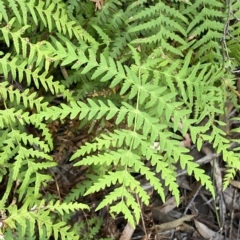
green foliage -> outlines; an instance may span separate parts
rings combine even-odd
[[[232,2],[234,3],[228,3],[228,16],[227,21],[225,27],[225,38],[227,42],[226,41],[224,47],[225,53],[225,57],[227,61],[227,66],[231,68],[232,71],[233,69],[239,65],[240,57],[240,44],[239,40],[240,28],[240,24],[238,20],[239,16],[239,12],[238,9],[240,5],[240,3],[236,1]],[[230,22],[232,22],[235,24],[230,24]]]
[[[87,222],[81,221],[79,225],[79,223],[76,223],[74,226],[75,229],[76,227],[76,231],[80,232],[81,239],[86,240],[96,239],[96,235],[97,235],[103,222],[101,219],[93,217]],[[99,240],[110,240],[113,238],[99,238]]]
[[[38,228],[39,239],[45,238],[45,235],[48,240],[53,233],[54,239],[58,239],[58,235],[63,239],[78,239],[78,236],[73,232],[69,231],[69,226],[66,226],[66,223],[60,222],[53,224],[50,216],[50,212],[57,212],[57,214],[63,215],[66,213],[72,212],[77,209],[81,209],[88,208],[86,205],[78,203],[69,203],[71,204],[60,203],[60,201],[55,202],[51,201],[46,204],[43,199],[40,203],[33,198],[36,201],[33,203],[30,202],[31,200],[26,201],[22,207],[19,210],[16,205],[11,205],[6,209],[10,215],[5,221],[5,222],[10,228],[14,229],[16,228],[15,221],[21,226],[19,233],[18,231],[19,237],[23,237],[26,232],[26,228],[29,227],[29,234],[33,235],[32,234],[36,223]]]
[[[90,194],[105,190],[107,194],[97,207],[97,211],[109,205],[112,217],[121,213],[134,228],[139,221],[141,212],[138,199],[145,204],[149,205],[149,196],[134,175],[141,174],[150,183],[164,202],[165,198],[164,190],[166,186],[179,204],[180,200],[176,170],[177,163],[200,182],[215,196],[214,187],[210,178],[198,165],[189,154],[189,149],[179,146],[187,132],[190,133],[193,144],[200,150],[205,141],[212,144],[217,153],[221,154],[228,168],[224,180],[225,188],[235,175],[240,165],[238,153],[230,150],[229,145],[232,141],[221,128],[226,124],[221,120],[225,112],[225,102],[229,100],[237,105],[236,88],[234,84],[232,70],[239,65],[239,36],[240,32],[239,17],[239,2],[233,1],[226,6],[224,1],[152,1],[138,0],[124,1],[108,0],[95,5],[92,1],[76,1],[0,0],[0,38],[1,44],[0,73],[1,77],[0,86],[1,107],[0,112],[0,159],[1,165],[0,180],[8,182],[0,200],[1,219],[3,223],[2,232],[6,239],[76,239],[95,239],[101,225],[100,219],[92,218],[89,223],[89,233],[80,235],[87,225],[84,221],[78,229],[76,223],[72,228],[67,224],[74,211],[89,208],[86,204],[75,203]],[[94,136],[77,150],[68,160],[73,161],[76,168],[87,167],[85,181],[78,183],[62,201],[57,200],[57,195],[53,194],[47,199],[46,189],[53,179],[52,171],[58,167],[58,162],[53,157],[55,149],[54,135],[48,126],[55,121],[67,124],[68,119],[81,121],[78,128],[101,122],[101,127]],[[113,127],[104,131],[108,123],[112,123]],[[157,142],[160,150],[151,147]],[[230,8],[235,14],[229,15]],[[207,124],[201,126],[203,119]]]

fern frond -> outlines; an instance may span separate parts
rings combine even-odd
[[[39,1],[35,0],[0,0],[0,29],[2,44],[0,56],[0,72],[2,79],[0,86],[0,97],[3,103],[0,112],[0,181],[7,179],[7,184],[0,202],[0,209],[6,214],[6,218],[2,217],[7,237],[21,239],[33,239],[34,235],[41,239],[79,239],[79,233],[89,231],[82,239],[95,239],[101,224],[98,220],[89,220],[89,226],[83,221],[72,229],[64,222],[70,220],[71,214],[80,209],[89,209],[86,205],[72,202],[88,195],[105,189],[105,199],[98,205],[97,210],[110,205],[111,215],[122,214],[134,228],[139,221],[141,210],[138,199],[145,204],[149,204],[149,196],[135,174],[141,175],[158,193],[164,202],[166,186],[179,204],[180,198],[176,169],[179,165],[199,181],[214,195],[214,189],[210,178],[189,155],[189,149],[180,147],[179,143],[183,137],[190,133],[192,141],[200,151],[204,141],[209,142],[223,158],[228,169],[224,179],[225,188],[239,169],[239,158],[236,152],[229,150],[230,139],[223,130],[222,116],[225,102],[233,100],[237,107],[238,98],[236,94],[235,79],[220,66],[226,65],[232,69],[239,64],[239,5],[237,1],[224,5],[222,1],[211,0],[195,1],[158,1],[137,0],[126,1],[108,0],[97,9],[92,1],[54,0]],[[72,154],[70,161],[75,160],[74,166],[86,166],[86,181],[79,183],[61,203],[57,195],[48,193],[53,176],[56,164],[52,157],[56,135],[55,123],[65,127],[74,124],[74,130],[83,126],[92,129],[94,124],[101,125],[91,137],[91,141],[84,144]],[[21,83],[25,91],[14,90],[14,81]],[[222,59],[222,52],[229,53],[234,59]],[[203,120],[208,122],[203,126],[199,126]],[[226,18],[226,10],[232,13]],[[157,143],[159,148],[150,147]],[[105,94],[110,87],[111,94]],[[33,89],[41,89],[37,94]],[[16,202],[11,198],[16,197]]]
[[[60,93],[65,95],[63,96],[70,100],[72,97],[70,93],[66,90],[64,86],[59,84],[59,82],[56,82],[52,81],[53,77],[52,76],[48,77],[47,76],[47,72],[40,74],[41,70],[37,68],[33,71],[30,70],[27,66],[28,63],[24,61],[22,63],[18,63],[19,60],[16,58],[12,58],[14,59],[10,60],[10,54],[6,54],[3,58],[0,59],[0,72],[2,72],[3,73],[5,78],[7,79],[9,71],[12,75],[15,80],[17,78],[21,83],[23,80],[24,75],[26,78],[27,84],[29,85],[33,82],[38,89],[40,88],[39,82],[43,86],[46,91],[50,90],[53,94],[58,94]],[[17,76],[18,73],[18,78]]]
[[[71,158],[70,160],[73,160],[88,153],[88,154],[95,151],[99,150],[108,149],[112,146],[115,147],[122,147],[122,146],[124,143],[126,138],[130,132],[126,130],[118,131],[120,130],[115,130],[115,133],[109,133],[109,135],[103,134],[102,133],[101,138],[96,138],[97,143],[87,143],[77,150]],[[76,163],[76,167],[78,164],[79,163]]]
[[[44,136],[44,140],[46,141],[48,145],[51,150],[53,149],[53,143],[52,136],[48,127],[46,124],[40,121],[39,122],[38,114],[34,114],[28,117],[28,115],[24,120],[27,124],[31,124],[37,128],[35,129],[38,129],[42,131],[42,135]]]
[[[206,190],[207,189],[211,192],[212,196],[215,196],[215,191],[211,180],[209,176],[205,174],[204,170],[199,168],[198,164],[192,161],[193,160],[191,156],[187,155],[181,155],[180,160],[180,162],[182,169],[187,169],[189,175],[193,174],[195,177],[197,181],[201,181],[201,184],[206,186]]]
[[[78,236],[73,232],[69,231],[70,226],[66,226],[66,223],[62,222],[56,223],[58,224],[53,224],[49,215],[49,211],[53,211],[58,210],[59,213],[62,214],[65,212],[73,211],[77,208],[78,209],[89,209],[87,205],[77,203],[61,204],[58,202],[54,203],[50,201],[48,205],[43,201],[39,202],[38,205],[30,206],[32,203],[32,199],[30,202],[26,202],[20,209],[17,209],[16,205],[10,205],[8,208],[9,216],[3,221],[6,225],[12,228],[15,228],[18,222],[21,226],[21,232],[23,237],[27,227],[27,223],[30,223],[30,228],[34,228],[35,224],[37,224],[39,229],[38,228],[40,239],[46,232],[48,238],[53,234],[56,240],[60,234],[62,239],[78,239]]]
[[[22,23],[22,17],[21,17],[18,5],[19,2],[15,0],[9,0],[8,5],[9,3],[9,6],[13,12],[14,14],[17,18],[20,24]],[[22,7],[22,4],[21,5]]]
[[[65,213],[74,212],[76,210],[84,209],[88,209],[89,211],[89,207],[85,204],[77,203],[78,202],[72,203],[73,202],[67,203],[62,203],[58,200],[57,202],[53,202],[53,201],[47,203],[47,204],[44,208],[45,210],[48,209],[54,212],[58,212],[60,215],[64,215]],[[41,207],[43,204],[44,203],[41,203]]]
[[[64,34],[65,36],[67,33],[70,39],[74,36],[80,41],[80,40],[84,40],[90,42],[88,43],[96,44],[96,42],[89,33],[82,28],[82,26],[75,21],[70,21],[68,15],[66,5],[62,1],[58,0],[53,3],[53,2],[44,2],[33,0],[28,1],[30,2],[25,2],[25,6],[27,7],[28,11],[31,15],[36,25],[39,23],[38,18],[40,17],[41,20],[44,25],[44,26],[48,28],[50,32],[55,28],[56,28],[58,32]]]
[[[35,44],[34,44],[30,42],[29,38],[23,36],[24,32],[31,26],[27,25],[26,25],[18,30],[13,32],[12,29],[12,25],[14,25],[16,21],[13,17],[7,24],[5,27],[1,28],[0,29],[3,35],[5,43],[9,46],[10,46],[10,42],[12,39],[14,48],[17,54],[20,55],[20,54],[25,58],[29,65],[29,67],[34,65],[32,64],[34,64],[40,68],[43,68],[45,64],[45,69],[48,70],[49,66],[52,61],[56,61],[53,56],[54,54],[54,50],[51,51],[52,48],[49,47],[48,49],[43,48],[43,46],[47,43],[44,41],[39,42]]]
[[[36,108],[37,112],[39,112],[47,107],[48,103],[42,103],[40,102],[44,99],[42,97],[40,98],[36,98],[36,92],[31,94],[29,89],[26,89],[22,94],[18,89],[14,90],[12,89],[8,82],[2,82],[0,85],[0,98],[5,101],[9,100],[11,102],[19,105],[22,102],[25,108],[31,107],[29,108]]]
[[[79,113],[81,113],[79,117],[81,119],[85,118],[87,114],[89,119],[91,119],[97,115],[98,119],[102,117],[104,114],[108,113],[107,118],[108,119],[112,118],[119,110],[109,99],[108,104],[108,105],[99,100],[99,105],[96,104],[93,100],[89,99],[88,98],[88,102],[90,106],[90,107],[84,103],[79,101],[80,102],[70,102],[70,106],[63,104],[61,104],[61,108],[58,107],[54,107],[46,109],[46,111],[42,112],[37,116],[42,119],[42,118],[49,119],[49,118],[54,119],[59,118],[63,119],[70,114],[70,118],[72,119],[76,117]]]
[[[118,214],[123,213],[128,222],[134,227],[135,221],[138,222],[140,217],[140,210],[138,206],[137,208],[136,202],[135,204],[134,200],[130,194],[131,197],[129,197],[129,193],[126,191],[125,191],[121,193],[123,194],[126,193],[126,200],[128,201],[121,201],[111,208],[110,213],[113,214]],[[132,206],[133,210],[133,212],[132,214],[130,210]],[[133,214],[134,212],[134,216]]]
[[[131,189],[131,191],[135,192],[140,195],[143,202],[147,204],[149,200],[149,197],[145,191],[139,186],[139,182],[134,179],[127,171],[117,171],[113,173],[109,173],[109,175],[102,177],[104,178],[99,179],[98,183],[96,183],[85,193],[88,194],[98,191],[103,187],[108,187],[112,184],[120,183],[123,186],[117,190],[119,191],[114,190],[111,194],[106,196],[104,201],[99,205],[97,209],[101,208],[116,200],[120,199],[120,202],[111,208],[111,213],[123,213],[124,215],[133,226],[135,226],[135,221],[138,222],[140,217],[140,207],[134,198],[130,195],[126,189],[126,187]],[[126,206],[130,207],[134,209],[134,214],[135,220],[129,210]]]
[[[36,138],[29,134],[23,133],[21,133],[17,130],[13,130],[9,133],[8,137],[14,142],[20,143],[21,142],[25,145],[29,144],[29,145],[37,147],[42,150],[46,153],[50,151],[50,150],[49,146],[39,139],[38,137]],[[47,157],[46,159],[52,159],[48,157]]]
[[[43,174],[38,173],[39,170],[45,169],[49,169],[57,165],[53,162],[45,162],[39,163],[41,162],[36,163],[35,161],[37,160],[28,158],[27,160],[23,161],[22,165],[27,167],[27,169],[28,170],[24,171],[24,175],[19,177],[19,179],[22,179],[22,181],[18,190],[19,194],[19,199],[20,201],[25,194],[26,194],[26,189],[29,193],[32,191],[27,190],[30,185],[34,182],[35,184],[34,190],[32,194],[35,196],[38,196],[40,190],[43,184],[52,179],[49,175]]]
[[[239,10],[240,5],[238,1],[233,1],[235,2],[228,2],[227,5],[229,17],[227,24],[227,32],[225,32],[226,45],[224,51],[225,49],[227,59],[226,60],[226,65],[230,67],[230,70],[234,70],[235,68],[239,66],[240,58],[240,44],[239,40],[240,30],[240,25],[238,20],[237,20],[239,17],[239,13],[238,8]]]
[[[2,22],[2,16],[5,21],[6,22],[10,21],[9,20],[8,14],[6,10],[6,6],[4,2],[2,1],[0,1],[0,10],[1,14],[0,15],[1,17],[0,18]]]
[[[225,7],[223,3],[215,1],[204,1],[204,3],[196,2],[191,5],[188,5],[186,9],[182,13],[188,15],[191,20],[187,30],[188,35],[191,39],[194,38],[192,48],[196,53],[194,60],[196,61],[200,59],[201,62],[210,62],[222,60],[221,51],[221,46],[220,41],[223,36],[224,22],[224,11]],[[197,39],[197,41],[194,40]]]
[[[110,44],[111,40],[107,34],[98,26],[96,25],[92,25],[92,27],[96,30],[98,34],[102,39],[103,43],[106,44],[107,48],[109,44]]]
[[[226,170],[226,172],[224,176],[223,186],[223,190],[225,190],[229,185],[229,184],[236,175],[237,173],[237,169],[234,167],[237,165],[233,166],[230,165]],[[237,161],[235,162],[239,162],[239,159],[236,155],[235,157],[235,161],[233,161],[233,162]]]
[[[163,50],[174,54],[182,56],[181,50],[176,47],[171,47],[170,41],[176,41],[179,45],[185,45],[186,41],[184,40],[184,36],[187,36],[186,31],[183,26],[188,22],[186,17],[179,11],[168,5],[162,2],[161,2],[147,8],[142,6],[142,8],[138,13],[133,16],[129,18],[128,22],[132,24],[128,32],[133,32],[138,33],[139,37],[142,31],[145,31],[144,38],[139,38],[132,41],[132,43],[139,44],[153,44],[157,43],[161,46]],[[181,37],[179,33],[181,33]]]
[[[78,199],[84,195],[88,188],[89,190],[90,186],[92,186],[95,181],[97,181],[98,177],[94,175],[89,175],[89,174],[87,175],[88,179],[83,181],[74,187],[71,191],[71,193],[66,196],[65,201],[68,203],[73,201],[77,201]]]
[[[114,12],[118,10],[118,6],[120,6],[123,4],[119,1],[115,0],[112,0],[105,2],[100,12],[99,11],[96,19],[97,24],[98,23],[103,24],[107,22],[108,22],[109,18]]]

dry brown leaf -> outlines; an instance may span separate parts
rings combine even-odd
[[[177,205],[176,201],[174,197],[172,197],[168,199],[164,204],[164,205],[156,207],[154,207],[154,209],[159,211],[163,213],[167,213],[171,211],[172,210],[177,207]],[[182,196],[180,199],[180,204],[184,199]]]
[[[184,224],[185,221],[189,221],[193,218],[197,216],[195,215],[187,215],[179,219],[169,222],[158,225],[153,226],[153,228],[154,228],[158,231],[163,231],[179,227],[180,225]]]
[[[220,234],[216,232],[215,232],[210,229],[204,224],[200,222],[195,219],[194,218],[194,222],[197,230],[202,237],[206,239],[217,240],[225,240],[225,239],[227,240],[227,238],[226,238]]]
[[[234,189],[231,187],[229,187],[223,191],[223,196],[226,203],[228,207],[235,209],[239,209],[240,207],[240,201],[234,201],[233,203],[234,193]],[[239,194],[237,193],[236,199],[240,198],[239,197]]]
[[[240,182],[238,181],[234,181],[234,180],[230,182],[231,185],[239,189],[240,189]]]
[[[193,231],[194,233],[195,231],[194,227],[188,224],[184,223],[182,224],[178,227],[175,229],[178,231],[186,233],[192,235]]]
[[[128,222],[124,229],[121,235],[119,240],[130,240],[134,231],[133,227],[132,227]]]
[[[96,10],[97,9],[99,9],[100,10],[104,4],[104,0],[90,0],[95,3]]]

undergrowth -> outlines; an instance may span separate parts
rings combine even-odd
[[[110,205],[110,215],[115,216],[121,214],[134,228],[139,221],[141,210],[137,199],[148,206],[149,196],[135,176],[137,174],[144,176],[164,201],[166,186],[179,204],[180,195],[176,174],[176,162],[215,196],[215,190],[211,179],[188,153],[189,149],[180,144],[186,134],[190,134],[192,143],[199,151],[205,142],[211,143],[218,154],[222,154],[227,167],[224,182],[225,188],[233,178],[240,167],[239,154],[229,149],[230,143],[237,140],[233,139],[223,130],[226,101],[232,101],[238,109],[238,98],[233,71],[239,64],[239,2],[235,0],[228,3],[213,0],[191,1],[101,0],[97,1],[47,0],[0,0],[0,37],[1,45],[0,72],[1,76],[0,89],[1,104],[0,115],[0,164],[0,179],[2,183],[0,206],[2,239],[78,239],[95,239],[100,229],[100,219],[92,218],[89,222],[82,220],[81,225],[69,224],[72,216],[77,212],[90,210],[90,206],[84,202],[84,196],[105,190],[106,194],[97,207],[96,212]],[[78,168],[86,167],[82,179],[65,196],[49,190],[48,186],[55,182],[54,173],[60,164],[55,158],[56,148],[52,126],[57,123],[62,126],[73,122],[77,123],[75,130],[81,133],[81,129],[88,129],[90,138],[72,152],[66,161]],[[155,143],[159,143],[159,149],[151,148]],[[160,173],[162,180],[157,177],[155,173]],[[86,226],[90,227],[85,235]]]

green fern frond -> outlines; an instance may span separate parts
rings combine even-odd
[[[42,150],[46,153],[50,151],[50,150],[49,146],[42,141],[38,138],[32,136],[32,135],[24,133],[21,133],[17,130],[13,130],[9,133],[8,137],[14,142],[20,143],[21,141],[24,145],[28,145],[33,146],[33,145],[38,148]],[[48,157],[47,159],[52,159]]]
[[[33,194],[34,196],[38,196],[40,190],[44,183],[48,183],[46,182],[52,180],[50,176],[43,174],[38,173],[39,170],[46,169],[46,170],[56,166],[56,163],[52,162],[41,162],[35,163],[35,159],[29,159],[29,157],[26,161],[25,159],[22,164],[28,168],[25,172],[24,170],[24,176],[20,176],[19,178],[23,180],[22,181],[18,190],[19,194],[19,200],[21,200],[23,196],[29,192],[28,194]],[[34,190],[33,192],[29,191],[26,191],[33,182],[35,183]]]
[[[98,150],[109,149],[111,146],[116,147],[122,147],[122,146],[124,143],[126,138],[130,132],[126,130],[118,131],[120,130],[115,130],[115,133],[109,133],[109,135],[103,134],[102,133],[101,138],[96,138],[97,143],[87,143],[84,145],[74,153],[70,160],[73,160],[81,156],[83,156],[92,152],[94,152]],[[78,163],[76,163],[76,165],[77,167]]]
[[[37,26],[39,22],[38,19],[39,17],[44,26],[48,28],[50,32],[54,29],[57,29],[58,32],[65,35],[68,34],[70,40],[73,36],[80,41],[81,40],[85,40],[91,43],[96,44],[96,42],[89,33],[82,28],[76,21],[70,20],[67,11],[66,5],[62,1],[58,0],[53,3],[48,1],[44,3],[44,2],[33,0],[29,1],[23,1],[22,8],[26,8]]]
[[[205,185],[206,189],[207,189],[211,192],[212,196],[216,197],[215,196],[215,191],[211,180],[209,176],[205,174],[204,170],[199,168],[198,164],[192,161],[193,160],[191,156],[187,155],[181,155],[180,159],[179,163],[180,162],[182,169],[187,169],[189,175],[193,174],[195,177],[197,181],[201,181],[201,184],[204,185]]]
[[[20,55],[20,49],[26,54],[26,44],[27,46],[26,38],[25,40],[22,36],[26,30],[26,29],[30,27],[30,26],[27,25],[21,28],[14,32],[12,30],[12,26],[14,23],[16,19],[17,18],[12,18],[7,24],[5,27],[1,28],[0,29],[4,38],[4,40],[8,47],[10,46],[10,40],[13,40],[14,47],[18,55],[19,53]],[[21,42],[21,49],[19,42]],[[9,37],[10,35],[10,39]]]
[[[169,43],[170,41],[174,41],[178,42],[179,46],[187,44],[184,38],[187,34],[183,26],[188,23],[187,18],[178,11],[162,2],[154,5],[148,8],[142,6],[142,9],[136,14],[130,17],[128,22],[132,24],[128,32],[134,32],[140,34],[143,30],[146,33],[144,38],[139,38],[132,41],[132,43],[139,44],[153,44],[157,43],[162,47],[163,51],[167,51],[174,54],[178,55],[183,56],[182,52],[176,47],[172,47]],[[181,37],[179,33],[181,33]]]
[[[20,110],[16,111],[15,108],[9,108],[11,109],[0,110],[0,128],[4,128],[6,126],[11,127],[11,125],[17,123],[19,120],[21,123],[22,119],[22,114],[23,116],[22,110]],[[25,112],[25,116],[27,115]]]
[[[37,68],[33,71],[27,67],[28,63],[24,61],[22,63],[18,63],[19,59],[18,58],[14,58],[10,60],[11,57],[10,54],[6,54],[3,58],[0,59],[0,72],[2,72],[3,73],[5,78],[7,79],[9,71],[12,75],[15,80],[16,78],[21,82],[22,82],[25,75],[27,83],[29,86],[33,82],[38,89],[40,88],[39,82],[43,86],[46,91],[50,90],[53,94],[63,94],[68,100],[72,99],[72,97],[70,93],[66,90],[64,86],[57,82],[52,81],[53,77],[52,76],[48,77],[47,76],[47,72],[40,74],[41,70]]]
[[[237,173],[237,169],[233,166],[228,166],[230,167],[226,169],[226,172],[224,176],[223,186],[223,190],[225,190],[229,185],[229,184],[236,175]],[[234,159],[237,160],[236,162],[240,161],[239,160],[239,158]]]
[[[0,85],[0,96],[2,100],[6,101],[8,100],[13,103],[13,102],[19,105],[22,102],[25,108],[29,107],[32,108],[36,108],[37,112],[39,112],[47,108],[48,103],[44,102],[45,103],[41,103],[43,99],[42,97],[40,98],[36,98],[36,92],[31,94],[29,89],[27,89],[22,93],[17,89],[18,90],[13,90],[9,84],[8,82],[2,82]]]
[[[109,173],[109,175],[102,177],[104,178],[99,179],[98,183],[96,183],[85,193],[88,194],[98,191],[103,187],[108,187],[112,184],[120,183],[122,186],[121,188],[117,188],[118,191],[114,190],[111,194],[106,196],[104,201],[98,206],[97,210],[103,207],[116,200],[120,199],[120,202],[111,208],[112,215],[115,211],[116,214],[123,213],[124,215],[133,226],[135,226],[135,221],[138,222],[140,217],[140,207],[134,198],[130,195],[126,189],[126,187],[131,189],[131,191],[136,192],[140,196],[142,201],[148,205],[149,197],[145,191],[139,186],[139,182],[134,179],[127,171],[117,171],[113,173]],[[134,210],[134,214],[135,220],[133,217],[128,207],[130,207]]]
[[[65,200],[67,203],[78,200],[78,199],[84,195],[87,190],[88,189],[92,186],[95,181],[97,181],[98,177],[94,175],[89,175],[89,174],[87,175],[88,179],[83,181],[74,187],[71,191],[71,193],[66,196]]]
[[[0,1],[0,9],[1,15],[0,13],[1,18],[0,18],[2,22],[2,17],[7,23],[9,20],[8,14],[6,10],[6,6],[3,1]]]
[[[210,62],[222,60],[221,51],[221,46],[220,42],[223,36],[224,22],[224,15],[225,17],[224,11],[225,7],[223,3],[217,1],[211,0],[213,1],[196,2],[189,6],[184,10],[183,9],[183,14],[188,15],[190,19],[190,23],[187,30],[189,38],[194,38],[192,48],[196,53],[194,60],[196,61],[200,59],[202,63],[203,62]],[[200,40],[198,38],[201,36]]]
[[[44,231],[47,235],[48,239],[51,236],[52,232],[56,240],[60,235],[62,239],[78,239],[78,236],[73,232],[69,231],[70,226],[66,226],[66,223],[62,222],[56,223],[58,224],[53,224],[49,215],[49,211],[53,211],[57,210],[61,215],[65,212],[73,211],[77,209],[89,209],[87,205],[77,203],[63,204],[50,202],[46,205],[44,201],[37,203],[39,204],[34,206],[30,207],[29,202],[24,205],[19,209],[14,205],[10,205],[8,208],[9,216],[3,221],[8,226],[12,228],[16,228],[16,223],[20,223],[22,236],[24,236],[27,227],[27,223],[29,223],[32,230],[37,223],[40,239],[44,235]]]
[[[18,1],[14,0],[9,0],[8,4],[9,4],[10,9],[12,10],[14,14],[17,18],[20,24],[22,23],[22,17],[21,17],[18,5]],[[22,6],[22,4],[19,5]]]
[[[98,26],[96,25],[92,25],[93,28],[97,31],[98,35],[102,38],[102,42],[108,47],[109,43],[110,45],[111,40],[107,34]]]
[[[9,47],[11,39],[13,41],[13,45],[15,50],[18,55],[20,54],[25,58],[28,63],[30,68],[34,64],[40,68],[43,68],[45,64],[45,69],[48,70],[51,62],[56,61],[53,56],[55,51],[55,49],[54,48],[51,52],[52,47],[48,47],[49,48],[45,50],[44,46],[46,43],[45,41],[41,41],[36,43],[36,44],[31,43],[28,37],[23,37],[24,32],[31,26],[27,25],[25,26],[16,31],[12,32],[12,26],[16,22],[15,18],[12,18],[7,24],[5,27],[1,28],[0,29],[3,35],[5,43],[6,43]],[[48,45],[49,46],[50,42]]]
[[[96,217],[92,217],[86,224],[84,221],[79,222],[81,223],[76,223],[74,224],[74,228],[76,232],[80,233],[80,239],[85,240],[92,240],[96,239],[96,237],[101,229],[103,222],[104,221],[100,218]],[[112,238],[101,238],[98,240],[112,240]]]
[[[58,0],[54,1],[22,0],[0,0],[1,39],[0,72],[2,79],[0,86],[0,96],[2,103],[0,114],[0,181],[7,180],[0,204],[0,210],[6,214],[6,218],[2,217],[6,237],[21,239],[69,239],[95,239],[102,223],[97,219],[82,221],[81,226],[69,227],[66,223],[75,211],[89,209],[86,205],[71,202],[81,200],[85,195],[104,190],[106,194],[104,200],[98,205],[97,210],[109,205],[111,215],[122,214],[134,228],[139,221],[141,212],[138,199],[148,206],[150,198],[135,174],[141,175],[165,202],[165,186],[180,204],[180,196],[176,170],[179,165],[200,182],[214,195],[214,189],[210,178],[189,155],[189,149],[180,146],[180,142],[188,133],[199,151],[205,142],[209,142],[226,163],[227,170],[224,180],[224,188],[233,179],[239,167],[239,158],[236,151],[230,151],[229,146],[233,139],[224,132],[224,104],[232,100],[238,109],[236,81],[232,73],[227,73],[223,66],[233,69],[238,66],[239,58],[239,3],[235,0],[224,5],[222,1],[211,0],[194,2],[184,1],[124,1],[110,0],[102,2],[101,6],[89,1]],[[49,186],[52,182],[57,163],[52,156],[59,149],[54,146],[62,125],[69,131],[68,126],[74,124],[74,129],[97,127],[97,131],[70,157],[70,162],[74,160],[74,166],[86,166],[85,180],[74,187],[61,203],[54,193],[49,193]],[[27,90],[15,90],[18,83]],[[34,89],[41,90],[37,94]],[[104,94],[109,90],[112,94]],[[226,15],[226,10],[232,14]]]
[[[47,205],[45,205],[44,210],[49,209],[50,211],[57,212],[61,215],[64,215],[65,213],[74,212],[76,210],[84,209],[88,209],[89,211],[89,207],[85,204],[77,203],[78,202],[72,203],[73,202],[67,203],[62,203],[58,200],[57,202],[53,202],[53,201],[47,203]],[[41,206],[44,204],[42,203],[39,205]]]
[[[228,24],[227,32],[225,32],[226,45],[224,51],[225,49],[227,60],[229,61],[230,69],[233,70],[238,66],[239,66],[240,58],[240,44],[239,40],[240,30],[240,25],[238,20],[237,20],[239,17],[239,13],[238,8],[239,10],[240,5],[238,1],[234,2],[229,2],[227,5],[229,16],[228,22],[225,24]],[[235,14],[230,14],[233,13]]]
[[[39,118],[52,119],[60,118],[63,119],[70,114],[70,118],[72,119],[74,118],[80,113],[79,119],[83,119],[87,116],[90,121],[93,117],[97,117],[99,119],[105,115],[107,112],[107,114],[106,118],[109,119],[113,117],[119,110],[110,100],[107,101],[108,105],[99,100],[98,102],[99,104],[98,106],[93,100],[89,99],[88,98],[88,102],[89,106],[83,102],[77,101],[79,102],[70,102],[70,106],[63,104],[61,104],[61,108],[57,107],[54,107],[46,109],[46,111],[42,112],[38,115]]]
[[[36,240],[36,236],[34,236],[33,230],[30,228],[31,224],[29,223],[28,222],[26,228],[25,233],[24,237],[23,235],[21,225],[17,223],[16,226],[16,230],[17,231],[13,232],[8,228],[4,231],[4,235],[5,239],[13,239],[17,237],[20,240]],[[42,240],[47,240],[46,236],[47,235],[43,234]]]
[[[115,0],[111,0],[106,2],[105,2],[101,10],[98,14],[95,21],[100,24],[104,24],[104,23],[108,22],[109,18],[110,17],[111,17],[113,13],[119,9],[117,8],[123,4],[119,1]]]
[[[27,124],[31,124],[37,128],[35,129],[38,129],[42,131],[42,135],[44,136],[44,140],[46,141],[48,145],[51,150],[53,149],[53,143],[52,136],[48,127],[46,124],[40,121],[39,122],[38,114],[34,114],[32,115],[28,117],[28,116],[24,119]]]

